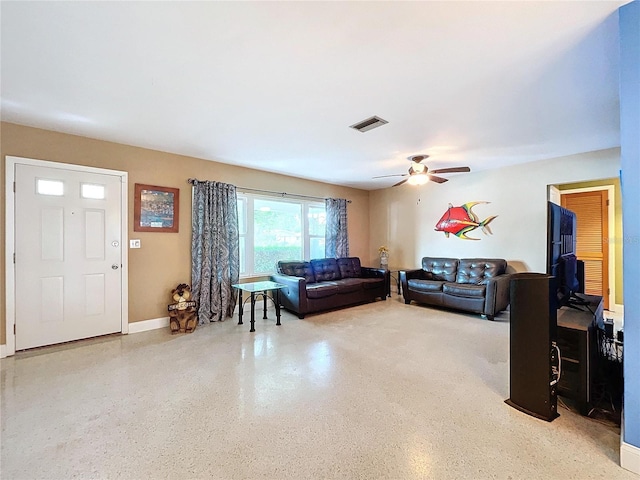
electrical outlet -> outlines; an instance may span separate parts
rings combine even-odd
[[[131,239],[130,242],[130,248],[134,249],[135,248],[141,248],[141,240],[139,239]]]

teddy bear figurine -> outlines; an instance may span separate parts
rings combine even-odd
[[[191,300],[191,289],[189,285],[185,284],[180,284],[172,290],[172,297],[175,303],[168,305],[171,334],[182,333],[191,333],[196,329],[197,323],[196,301]]]

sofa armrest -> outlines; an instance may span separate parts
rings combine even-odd
[[[382,268],[366,267],[361,267],[361,278],[375,278],[382,279],[384,286],[384,294],[382,298],[385,300],[388,295],[390,295],[390,284],[391,278],[390,271],[386,269]]]
[[[428,280],[432,279],[432,274],[422,269],[416,269],[412,270],[401,270],[399,273],[400,277],[400,281],[402,285],[402,291],[408,291],[408,280],[415,279]]]
[[[303,315],[308,312],[308,307],[306,289],[306,281],[304,277],[299,277],[280,274],[274,274],[270,276],[272,281],[286,285],[287,287],[280,290],[280,301],[284,307],[297,313]]]
[[[365,267],[361,267],[361,276],[364,278],[385,278],[389,274],[388,270],[381,268]]]
[[[503,274],[492,278],[488,282],[486,286],[486,295],[484,311],[485,314],[492,317],[499,312],[505,309],[509,305],[510,299],[510,282],[511,274]]]

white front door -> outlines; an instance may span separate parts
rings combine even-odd
[[[122,185],[120,176],[30,165],[15,164],[15,347],[19,350],[107,334],[121,331],[122,307],[122,234],[121,219]]]

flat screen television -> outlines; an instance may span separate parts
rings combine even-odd
[[[584,292],[584,264],[576,258],[576,217],[575,213],[552,202],[548,202],[547,249],[547,273],[555,278],[556,288],[556,309],[565,306],[574,306],[583,305],[585,301],[576,294]]]

